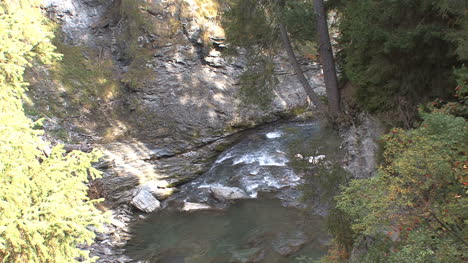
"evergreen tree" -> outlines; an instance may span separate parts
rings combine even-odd
[[[338,88],[338,82],[334,58],[329,33],[327,19],[327,15],[324,4],[323,0],[314,0],[314,8],[316,19],[317,30],[317,34],[319,45],[319,51],[321,62],[323,66],[323,72],[325,84],[327,92],[328,104],[328,109],[331,116],[335,118],[341,113],[340,104],[340,94]]]
[[[358,0],[344,1],[336,0],[332,3],[338,7],[341,15],[339,27],[341,36],[340,42],[343,55],[343,67],[346,75],[356,87],[354,95],[362,109],[370,111],[387,111],[400,112],[404,114],[415,111],[416,105],[438,98],[449,99],[455,82],[453,68],[463,67],[467,60],[467,49],[468,19],[467,15],[468,5],[465,0]],[[411,121],[411,115],[404,120],[408,125]]]
[[[49,146],[41,140],[42,131],[32,128],[38,125],[25,116],[22,106],[22,100],[26,99],[24,94],[27,84],[23,80],[23,74],[26,68],[36,61],[48,62],[59,57],[55,52],[50,40],[53,36],[51,29],[41,12],[39,0],[3,0],[0,4],[0,216],[0,262],[72,262],[79,257],[89,260],[86,252],[78,249],[76,245],[92,242],[95,234],[86,227],[91,226],[99,226],[103,221],[102,215],[94,206],[94,202],[86,196],[87,188],[85,184],[89,179],[99,176],[99,172],[90,166],[97,159],[99,155],[95,152],[88,154],[76,151],[66,155],[62,145],[55,146],[51,152],[45,151]]]

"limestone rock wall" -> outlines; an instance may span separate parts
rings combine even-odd
[[[371,177],[376,175],[378,162],[379,145],[378,141],[384,133],[384,129],[380,121],[371,115],[365,113],[361,113],[355,117],[356,122],[352,125],[344,130],[340,134],[343,139],[343,146],[345,154],[344,164],[344,168],[351,174],[353,179],[362,179]]]
[[[84,54],[88,61],[110,61],[114,77],[120,85],[118,95],[94,102],[99,106],[91,111],[78,113],[83,120],[73,125],[78,126],[82,123],[95,123],[93,127],[107,126],[106,131],[88,129],[82,134],[74,133],[81,142],[102,149],[107,156],[108,172],[103,180],[114,181],[117,176],[137,180],[139,184],[153,180],[159,181],[162,188],[177,185],[203,172],[219,150],[236,138],[232,135],[241,130],[279,119],[300,109],[310,109],[311,105],[288,63],[287,58],[279,53],[275,60],[275,76],[278,81],[273,93],[275,98],[267,109],[244,103],[240,97],[239,76],[248,69],[245,52],[239,49],[239,55],[234,57],[224,57],[221,52],[226,48],[225,36],[216,16],[216,8],[223,8],[214,1],[211,6],[201,5],[197,0],[153,0],[149,1],[129,0],[45,0],[45,9],[51,19],[60,25],[65,45],[77,46],[96,51]],[[320,68],[317,64],[303,60],[303,68],[312,85],[319,93],[324,91]],[[110,184],[100,183],[109,196],[114,192]],[[126,200],[130,199],[133,192],[127,192]],[[41,89],[33,85],[32,89],[40,93]],[[109,132],[113,137],[109,140],[105,140]]]

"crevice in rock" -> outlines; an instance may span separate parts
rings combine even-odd
[[[186,27],[186,23],[182,22],[179,16],[178,20],[182,23],[182,28],[184,36],[186,36],[187,40],[192,44],[196,51],[202,65],[206,65],[208,64],[206,60],[205,61],[204,47],[203,43],[200,42],[198,37],[198,39],[191,38],[189,33]],[[199,34],[201,33],[200,31]]]
[[[194,152],[199,151],[199,150],[214,144],[222,140],[228,139],[228,138],[236,136],[243,131],[239,131],[233,133],[213,138],[201,144],[197,145],[193,147],[187,148],[183,151],[180,151],[175,153],[165,154],[161,156],[151,156],[151,157],[147,159],[142,159],[145,161],[152,161],[166,159],[177,157],[181,156],[190,152]]]

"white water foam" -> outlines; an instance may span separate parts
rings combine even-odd
[[[266,186],[271,187],[278,189],[279,189],[285,186],[283,185],[281,185],[278,180],[277,181],[274,177],[268,176],[266,176],[263,180]]]
[[[278,153],[272,154],[268,152],[256,152],[254,153],[246,154],[241,156],[241,157],[234,160],[233,163],[234,165],[242,163],[244,164],[248,164],[257,163],[261,166],[278,166],[282,167],[286,165],[289,161],[286,157],[281,154]]]
[[[248,195],[253,198],[256,198],[258,194],[258,191],[257,191],[259,187],[259,184],[255,183],[251,183],[253,184],[250,184],[245,187],[247,192],[251,193]]]
[[[249,195],[251,198],[257,198],[258,194],[258,192],[256,191]]]
[[[294,174],[291,176],[291,181],[293,182],[297,182],[301,180],[302,179],[298,176]]]
[[[217,164],[221,163],[226,160],[232,158],[233,156],[231,152],[229,152],[219,157],[215,162]]]
[[[260,171],[260,167],[257,167],[251,170],[249,170],[249,174],[252,175],[258,175],[259,171]]]
[[[285,157],[279,156],[265,155],[261,155],[258,159],[258,162],[260,166],[280,166],[282,167],[287,165],[285,164],[289,162]]]
[[[214,183],[212,184],[202,184],[198,186],[198,189],[204,189],[214,187],[223,187],[223,185],[218,183]]]
[[[266,137],[269,139],[271,139],[278,138],[282,136],[282,133],[277,131],[272,131],[274,132],[270,132],[266,133]]]
[[[238,158],[233,161],[233,165],[240,164],[240,163],[249,164],[253,163],[257,161],[256,153],[252,153],[254,154],[247,154],[243,155],[239,158]]]

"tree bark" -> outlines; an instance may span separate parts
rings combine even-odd
[[[328,112],[323,102],[321,101],[319,96],[315,92],[310,85],[308,81],[305,77],[303,72],[295,56],[288,33],[284,24],[280,22],[279,24],[280,32],[280,37],[283,43],[284,47],[286,51],[291,64],[293,67],[296,75],[298,79],[302,85],[306,93],[311,100],[320,112],[324,113]]]
[[[323,0],[314,0],[314,7],[316,18],[317,31],[319,42],[319,50],[320,58],[323,68],[323,72],[325,84],[327,92],[329,114],[330,114],[332,118],[336,118],[341,112],[340,105],[340,96],[339,94],[337,77],[334,59],[329,34],[326,14]]]

